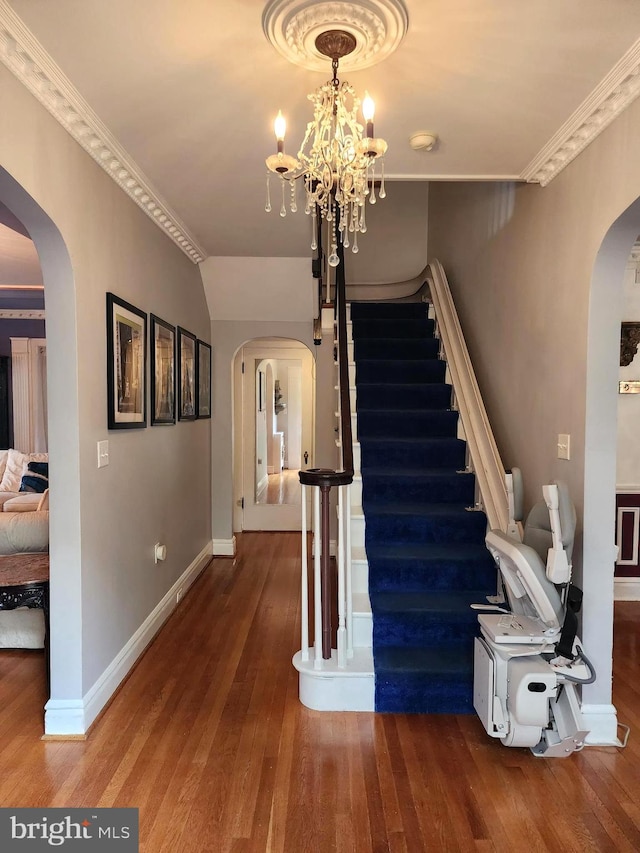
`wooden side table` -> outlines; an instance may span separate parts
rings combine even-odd
[[[48,688],[50,683],[49,628],[49,553],[29,553],[0,556],[0,610],[12,610],[20,607],[43,608],[45,627],[44,649],[47,681]]]

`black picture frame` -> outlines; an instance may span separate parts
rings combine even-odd
[[[178,372],[178,419],[182,421],[195,420],[197,416],[196,385],[196,336],[182,327],[177,326],[178,348],[177,366]]]
[[[112,293],[106,293],[107,353],[107,368],[108,430],[145,428],[147,424],[147,314],[135,306]]]
[[[197,339],[197,366],[196,377],[197,399],[197,418],[202,419],[211,418],[211,356],[212,350],[210,345],[205,342]]]
[[[176,424],[176,328],[152,313],[150,317],[150,377],[151,405],[150,422],[152,426]]]

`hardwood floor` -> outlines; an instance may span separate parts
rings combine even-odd
[[[284,469],[280,474],[269,474],[267,484],[256,494],[256,503],[260,504],[279,505],[288,504],[300,506],[301,502],[301,485],[299,479],[299,470],[294,470]]]
[[[475,717],[314,713],[300,705],[291,657],[299,646],[299,534],[242,533],[237,560],[214,559],[151,646],[86,742],[41,742],[40,738],[45,690],[41,653],[17,652],[0,653],[0,806],[134,806],[140,808],[141,850],[147,853],[267,853],[470,851],[636,851],[640,849],[640,742],[634,736],[640,722],[640,603],[617,604],[615,696],[620,719],[634,728],[627,749],[589,748],[566,760],[537,760],[526,750],[508,749],[488,737]]]

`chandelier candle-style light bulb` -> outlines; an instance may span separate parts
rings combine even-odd
[[[343,30],[330,30],[319,35],[315,41],[316,50],[332,60],[333,78],[308,96],[313,105],[313,119],[309,121],[296,158],[284,153],[285,119],[280,111],[274,123],[278,151],[265,159],[268,170],[279,175],[282,181],[290,181],[292,189],[295,181],[301,177],[305,196],[305,213],[319,211],[323,220],[334,224],[330,263],[334,266],[338,261],[337,240],[349,246],[349,232],[366,232],[366,220],[362,209],[368,196],[370,203],[375,203],[376,195],[369,189],[375,179],[375,161],[384,157],[388,144],[382,139],[374,138],[375,103],[366,91],[362,102],[350,84],[339,80],[337,74],[339,60],[354,51],[357,42],[352,34]],[[290,208],[294,213],[298,203],[292,190]],[[350,243],[354,252],[359,251],[356,236]],[[361,108],[365,123],[365,128],[357,116]],[[386,196],[383,189],[378,198]],[[336,220],[341,224],[335,229]]]
[[[362,110],[366,123],[366,138],[373,138],[373,120],[375,113],[375,105],[373,100],[367,91],[365,91],[365,96],[362,103]]]
[[[280,109],[274,123],[274,127],[277,143],[277,152],[284,154],[284,140],[286,132],[286,121]]]

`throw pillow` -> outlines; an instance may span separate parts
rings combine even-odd
[[[19,490],[21,492],[31,492],[44,493],[49,486],[48,479],[48,463],[44,462],[29,462],[27,466],[27,471],[22,478]]]
[[[0,485],[0,492],[18,492],[20,488],[20,484],[24,469],[28,460],[28,455],[12,448],[8,452],[5,470]]]

